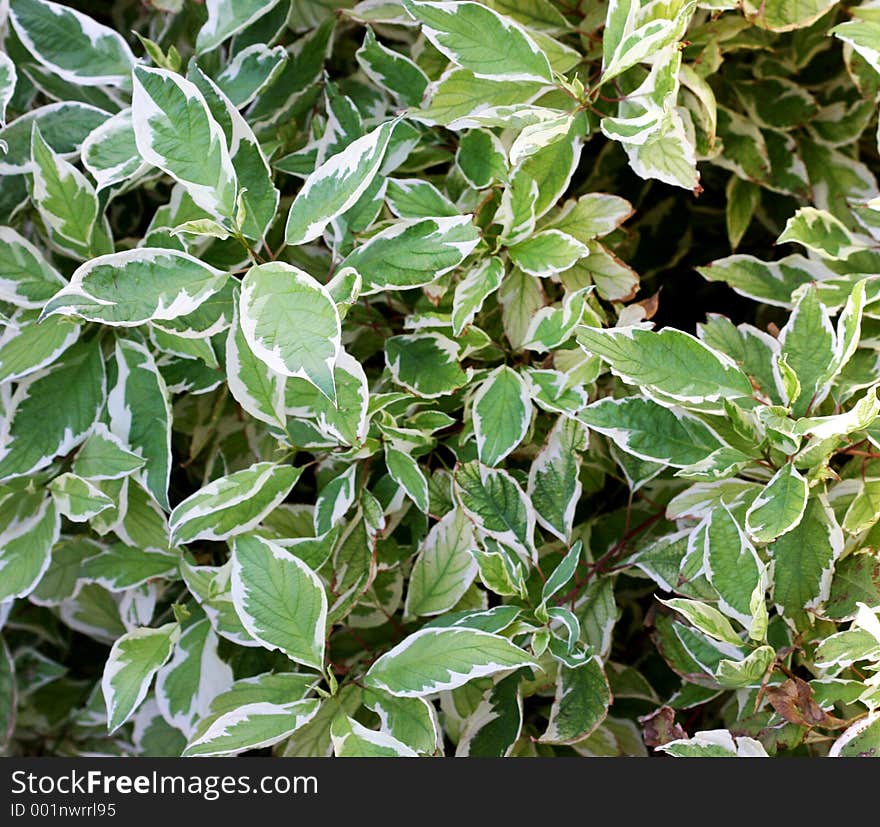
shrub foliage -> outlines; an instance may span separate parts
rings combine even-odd
[[[161,0],[61,5],[45,0],[13,0],[0,6],[0,730],[7,754],[233,755],[258,749],[285,756],[817,755],[875,755],[880,747],[880,284],[877,101],[880,94],[880,13],[875,2],[756,0],[400,0]]]

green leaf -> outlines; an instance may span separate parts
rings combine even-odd
[[[734,618],[746,626],[750,625],[753,612],[751,606],[752,596],[762,579],[763,567],[759,556],[729,508],[723,502],[720,507],[715,508],[708,517],[704,537],[704,560],[706,577],[719,594],[719,608],[727,615]]]
[[[713,758],[726,758],[745,757],[749,758],[768,757],[766,751],[761,742],[746,736],[733,737],[728,730],[720,729],[696,733],[692,738],[673,740],[656,748],[674,757]]]
[[[477,565],[472,552],[476,544],[471,523],[461,509],[453,509],[434,525],[422,543],[410,575],[404,614],[415,617],[440,615],[456,606],[476,577]]]
[[[170,320],[191,314],[206,300],[220,291],[227,281],[229,275],[186,253],[161,248],[136,248],[91,259],[75,270],[69,284],[56,293],[44,308],[42,318],[55,314],[72,315],[88,320],[115,326],[136,326],[150,320]]]
[[[651,400],[633,396],[618,400],[602,399],[579,412],[578,419],[590,428],[611,438],[622,450],[644,460],[663,463],[675,467],[684,467],[701,461],[723,445],[717,435],[698,418],[677,407],[665,407]]]
[[[589,193],[563,204],[560,215],[551,222],[550,228],[559,230],[584,244],[594,239],[608,235],[634,214],[634,209],[628,201],[616,195],[601,193]]]
[[[560,665],[556,686],[556,692],[550,714],[547,728],[539,740],[544,743],[563,744],[575,743],[587,737],[599,727],[606,717],[612,699],[610,689],[602,665],[597,658],[593,657],[575,669]]]
[[[65,517],[75,522],[84,522],[99,514],[114,505],[113,500],[89,481],[72,473],[66,473],[52,480],[49,487],[57,509]]]
[[[293,203],[289,212],[285,229],[285,243],[289,245],[304,244],[319,237],[333,219],[350,209],[366,191],[379,171],[393,131],[398,121],[388,121],[353,142],[319,166],[306,180]],[[350,264],[360,271],[355,263]]]
[[[112,733],[127,721],[144,700],[153,677],[169,658],[180,635],[179,623],[173,622],[157,628],[140,627],[121,636],[114,643],[104,669],[101,685],[107,709],[107,730]]]
[[[581,465],[579,453],[587,447],[587,436],[583,428],[576,421],[566,417],[559,417],[549,434],[545,443],[530,466],[527,494],[534,505],[538,524],[565,542],[569,540],[573,529],[575,510],[582,491],[579,475]]]
[[[366,75],[377,85],[390,91],[398,101],[405,105],[416,106],[420,104],[429,82],[428,78],[420,67],[406,56],[385,46],[377,40],[371,28],[366,27],[363,43],[356,53],[356,59]]]
[[[678,4],[678,11],[671,19],[659,17],[642,21],[640,3],[636,0],[611,0],[608,6],[603,44],[603,64],[602,81],[606,82],[619,75],[636,64],[647,60],[662,49],[681,38],[696,6],[694,2]]]
[[[196,52],[201,53],[211,51],[230,37],[254,23],[269,12],[278,4],[278,0],[218,0],[207,0],[208,19],[199,31],[196,41]]]
[[[343,758],[417,757],[417,753],[407,745],[388,733],[368,729],[351,717],[340,714],[335,717],[331,726],[331,735],[335,757]]]
[[[179,559],[176,555],[143,550],[121,543],[116,543],[83,561],[80,570],[80,575],[84,582],[95,582],[112,592],[122,592],[142,585],[156,578],[176,578]]]
[[[454,333],[457,337],[472,323],[488,297],[500,287],[505,273],[503,261],[497,255],[483,261],[470,270],[456,287],[453,299],[452,320]]]
[[[236,211],[237,180],[223,130],[211,114],[204,96],[192,82],[166,70],[139,66],[134,69],[133,84],[132,116],[137,148],[144,161],[162,170],[184,186],[195,203],[222,222],[229,222]]]
[[[523,716],[520,674],[515,673],[501,679],[486,691],[475,709],[465,722],[463,731],[456,747],[455,757],[503,758],[507,757],[520,736],[523,722]]]
[[[668,600],[662,600],[658,598],[659,602],[679,613],[700,630],[716,640],[736,646],[742,645],[742,641],[731,625],[729,620],[717,609],[707,604],[698,601],[682,598],[672,598]]]
[[[59,101],[30,111],[19,117],[0,130],[0,143],[7,145],[7,151],[0,158],[0,175],[9,176],[30,172],[32,167],[30,139],[35,123],[38,127],[44,139],[54,152],[67,160],[74,159],[86,137],[111,116],[108,112],[98,107],[77,101]],[[7,181],[11,185],[13,178]]]
[[[381,730],[422,754],[434,754],[442,748],[440,742],[440,731],[434,706],[423,698],[399,698],[378,690],[366,690],[363,699],[364,705],[379,717]]]
[[[608,362],[613,373],[628,383],[661,393],[682,403],[716,403],[725,397],[733,399],[752,396],[752,388],[748,378],[729,357],[709,347],[695,337],[673,328],[666,328],[657,332],[638,327],[598,329],[581,326],[578,331],[578,341],[585,350],[600,356]]]
[[[873,712],[866,717],[853,724],[835,741],[828,753],[828,757],[872,757],[876,755],[880,741],[880,714]]]
[[[728,688],[756,687],[761,685],[768,670],[776,659],[776,653],[773,647],[764,645],[757,648],[741,661],[721,660],[716,671],[716,678],[721,686]]]
[[[420,397],[433,398],[449,395],[468,383],[472,369],[463,370],[459,360],[459,348],[455,342],[440,333],[428,332],[423,334],[394,336],[385,341],[385,360],[395,382]]]
[[[251,531],[274,509],[285,499],[301,475],[302,469],[270,462],[261,462],[216,480],[203,487],[175,507],[169,518],[172,542],[179,545],[190,543],[200,539],[221,540]]]
[[[462,174],[471,186],[477,189],[484,189],[494,181],[506,181],[508,172],[507,154],[498,137],[487,129],[473,129],[461,135],[456,155],[456,162]],[[446,83],[451,83],[451,77],[447,76]],[[463,81],[467,73],[460,76]],[[433,102],[436,106],[438,94]]]
[[[217,85],[237,108],[242,109],[250,103],[265,89],[275,81],[287,62],[289,56],[283,46],[269,47],[262,43],[254,43],[237,52],[215,78]]]
[[[787,463],[778,470],[749,508],[746,514],[746,528],[749,534],[756,542],[763,543],[770,542],[792,530],[800,521],[806,509],[809,490],[808,483],[797,470],[793,463]]]
[[[479,242],[479,235],[471,221],[472,215],[462,215],[397,221],[371,238],[346,257],[340,266],[354,268],[363,278],[363,296],[387,290],[413,288],[429,284],[456,267],[472,252]]]
[[[798,242],[808,249],[827,259],[835,260],[846,259],[863,248],[852,235],[846,226],[830,213],[810,207],[805,207],[799,209],[788,221],[782,234],[777,238],[777,243]]]
[[[68,453],[83,441],[96,421],[104,404],[106,391],[104,367],[101,351],[94,340],[87,344],[80,342],[68,349],[61,359],[53,365],[30,375],[18,383],[5,411],[5,420],[0,449],[0,480],[30,474],[49,465],[55,457]]]
[[[427,628],[411,634],[401,643],[380,657],[366,673],[364,681],[367,686],[380,689],[398,697],[422,697],[461,686],[474,679],[512,670],[525,666],[537,667],[528,654],[501,636],[471,629],[439,629]]]
[[[79,339],[80,326],[67,319],[52,318],[38,324],[26,323],[20,326],[11,321],[0,336],[0,382],[20,379],[52,364]]]
[[[48,231],[52,245],[60,252],[78,260],[87,259],[91,256],[112,252],[113,248],[109,229],[103,216],[100,212],[98,200],[93,187],[79,170],[56,154],[41,136],[38,126],[34,125],[31,147],[32,155],[32,186],[31,197]]]
[[[484,533],[498,541],[513,546],[524,559],[530,559],[534,556],[533,537],[536,517],[534,509],[513,477],[505,471],[488,468],[474,461],[459,466],[454,473],[455,493],[464,511],[480,532]]]
[[[161,506],[169,510],[168,493],[171,465],[171,436],[172,416],[167,388],[153,357],[145,346],[133,340],[117,340],[112,364],[115,369],[115,382],[111,377],[111,387],[107,399],[107,410],[109,417],[109,430],[122,442],[126,449],[142,457],[146,462],[143,468],[136,472],[136,476]]]
[[[119,438],[112,433],[104,423],[96,423],[90,435],[86,440],[77,454],[73,467],[74,473],[85,478],[101,480],[120,479],[143,467],[145,460],[127,449]]]
[[[770,550],[774,563],[773,600],[783,613],[784,617],[801,628],[808,622],[806,612],[820,607],[829,596],[835,561],[843,551],[843,535],[834,515],[823,496],[810,498],[800,523],[792,530],[775,541]]]
[[[18,38],[31,55],[51,72],[69,83],[86,86],[115,86],[128,87],[131,71],[137,61],[128,45],[120,34],[76,10],[60,4],[43,0],[16,0],[15,7],[9,10],[9,19]]]
[[[10,227],[0,227],[0,255],[4,262],[4,270],[0,278],[0,300],[11,303],[19,307],[39,309],[66,283],[64,278],[47,262],[41,252],[30,242]]]
[[[873,20],[864,20],[858,19],[845,22],[833,27],[829,32],[848,44],[878,72],[880,72],[880,50],[878,46],[880,35],[880,22]]]
[[[709,281],[723,281],[743,296],[777,306],[792,307],[792,295],[797,288],[815,279],[822,279],[827,272],[822,265],[798,255],[787,256],[776,261],[764,262],[748,255],[734,255],[714,262],[704,267],[695,268]]]
[[[421,512],[427,513],[429,509],[428,490],[428,482],[416,459],[404,450],[397,449],[391,444],[385,444],[385,458],[386,466],[391,477],[405,492]]]
[[[248,632],[270,650],[280,650],[292,660],[322,671],[327,610],[327,598],[322,583],[308,566],[276,543],[254,536],[243,535],[233,539],[232,595],[237,613]]]
[[[477,77],[498,78],[520,81],[552,81],[552,73],[546,56],[522,27],[513,21],[480,4],[473,2],[417,2],[413,0],[404,0],[404,6],[411,15],[421,23],[424,36],[442,53],[459,66],[473,72]]]
[[[6,491],[0,502],[0,573],[0,601],[6,601],[18,597],[24,597],[34,590],[50,564],[52,548],[59,536],[60,520],[52,499],[39,494]]]
[[[534,276],[545,277],[565,271],[575,264],[577,260],[588,254],[588,250],[585,245],[560,230],[554,229],[536,233],[525,240],[509,248],[510,259],[522,270]]]
[[[525,436],[532,418],[532,406],[527,387],[518,373],[506,366],[501,366],[491,373],[478,388],[472,400],[472,416],[479,458],[486,465],[495,466],[520,444]]]
[[[207,728],[189,742],[183,753],[183,757],[206,756],[231,756],[250,750],[272,746],[293,734],[316,716],[321,703],[317,698],[283,703],[274,703],[263,701],[244,704],[215,718]]]
[[[340,319],[336,306],[325,287],[303,270],[282,262],[272,262],[251,268],[243,279],[239,307],[241,326],[246,342],[256,356],[274,371],[283,375],[306,379],[331,401],[335,401],[336,395],[333,369],[341,343]]]
[[[14,63],[10,57],[4,53],[0,53],[0,129],[6,125],[6,110],[14,94],[17,81],[17,71]]]

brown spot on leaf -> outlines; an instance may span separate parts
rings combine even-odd
[[[826,713],[814,700],[812,690],[808,682],[793,676],[780,685],[766,688],[766,695],[775,711],[787,721],[808,728],[818,727],[834,729],[847,726],[847,722]]]
[[[639,721],[643,726],[643,740],[648,747],[658,747],[675,740],[687,738],[687,733],[675,720],[675,712],[670,706],[663,706],[652,713],[639,717]]]

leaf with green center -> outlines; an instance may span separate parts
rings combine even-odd
[[[453,608],[467,591],[477,574],[477,565],[471,550],[476,546],[471,523],[461,510],[456,508],[448,512],[430,531],[421,546],[410,576],[405,606],[406,615],[415,617],[439,615]]]
[[[507,757],[520,736],[523,723],[523,712],[521,686],[521,676],[515,673],[501,679],[484,693],[478,705],[465,722],[463,730],[456,747],[455,757],[463,757],[500,758]]]
[[[777,471],[749,508],[746,515],[746,528],[749,534],[756,542],[763,543],[770,542],[792,530],[799,523],[805,512],[809,491],[808,483],[798,471],[793,463],[788,463]]]
[[[385,444],[385,458],[386,466],[391,477],[403,490],[421,512],[427,513],[429,509],[428,488],[428,483],[424,473],[415,458],[410,455],[407,451],[396,448],[391,444]]]
[[[281,262],[272,262],[251,268],[243,279],[239,304],[240,324],[246,341],[253,353],[271,369],[282,375],[306,379],[333,402],[336,396],[333,369],[341,343],[340,319],[336,306],[326,288],[298,267]]]
[[[494,181],[506,181],[508,173],[508,164],[506,151],[497,136],[487,129],[473,129],[463,134],[460,139],[455,161],[466,180],[476,189],[484,189]]]
[[[420,397],[435,398],[451,394],[468,383],[472,370],[462,368],[459,359],[459,348],[455,342],[440,333],[430,333],[394,336],[385,341],[386,362],[395,382]]]
[[[679,613],[697,628],[716,640],[736,646],[742,646],[742,641],[735,631],[727,618],[717,609],[712,606],[699,601],[681,598],[672,598],[668,600],[662,600],[658,598],[659,602]]]
[[[694,2],[680,4],[677,12],[673,18],[654,17],[641,24],[641,6],[638,0],[611,0],[608,7],[603,44],[603,64],[602,81],[607,82],[638,63],[646,61],[655,54],[682,37],[696,6]]]
[[[525,272],[535,276],[546,277],[565,271],[575,264],[577,260],[588,254],[588,249],[576,239],[557,229],[540,232],[509,248],[509,254],[512,262]]]
[[[200,539],[221,540],[250,531],[284,500],[300,477],[302,469],[270,462],[261,462],[209,483],[175,507],[169,519],[172,542],[178,545],[190,543]]]
[[[546,56],[519,24],[478,3],[472,2],[420,2],[405,0],[404,5],[408,12],[421,23],[424,36],[442,53],[459,66],[472,72],[479,77],[498,78],[520,81],[552,81],[552,73]]]
[[[602,329],[582,327],[578,330],[578,342],[587,351],[600,356],[608,362],[613,373],[628,383],[655,391],[684,403],[718,402],[725,398],[733,399],[751,396],[753,391],[748,378],[728,356],[709,347],[695,337],[673,328],[665,328],[658,332],[634,326]]]
[[[763,566],[756,551],[728,507],[723,504],[711,512],[708,518],[704,536],[703,555],[706,576],[719,595],[719,608],[727,615],[734,618],[745,626],[749,626],[752,616],[751,604],[752,596],[762,578]]]
[[[130,327],[152,320],[172,320],[196,311],[202,303],[222,289],[228,280],[227,274],[184,252],[158,248],[136,248],[93,258],[76,269],[69,284],[55,294],[45,306],[42,317],[58,314],[71,315],[113,326]]]
[[[775,541],[769,549],[774,563],[773,588],[773,599],[786,619],[802,628],[809,622],[807,612],[819,608],[829,596],[835,561],[843,551],[844,540],[842,532],[827,502],[822,496],[810,498],[800,523],[793,529]]]
[[[480,263],[470,270],[456,287],[453,300],[452,320],[454,333],[458,336],[470,325],[488,297],[500,287],[505,273],[504,263],[499,257],[493,256]]]
[[[339,758],[368,758],[417,757],[418,755],[414,750],[388,733],[368,729],[351,717],[341,714],[334,718],[331,728],[331,737],[335,756]]]
[[[649,399],[634,396],[617,400],[604,398],[578,412],[578,419],[590,428],[609,437],[623,450],[643,460],[665,463],[674,467],[684,467],[701,461],[723,445],[716,433],[698,418],[679,408],[663,406]]]
[[[171,554],[147,551],[120,543],[116,543],[83,561],[80,573],[83,581],[97,583],[111,592],[122,592],[142,585],[155,578],[175,578],[178,570],[179,557]]]
[[[112,252],[113,248],[109,229],[101,212],[95,191],[91,184],[77,168],[56,154],[41,136],[38,126],[34,125],[31,144],[32,160],[32,184],[31,197],[48,231],[51,244],[61,253],[78,260],[84,260],[94,256]]]
[[[294,661],[322,671],[327,613],[327,598],[321,581],[308,566],[276,543],[250,534],[233,539],[232,595],[236,610],[246,630],[267,649],[281,651]]]
[[[42,253],[30,242],[10,227],[0,227],[0,257],[4,262],[3,271],[0,275],[0,300],[25,308],[39,309],[67,282],[45,259]]]
[[[162,508],[170,509],[167,495],[171,468],[171,434],[172,418],[168,390],[151,353],[145,346],[135,341],[119,339],[116,344],[112,365],[115,370],[115,378],[111,372],[111,388],[106,399],[110,431],[131,451],[142,457],[147,462],[135,474]]]
[[[472,413],[478,453],[481,461],[488,466],[495,466],[520,444],[525,436],[532,418],[532,406],[529,391],[519,374],[507,366],[501,366],[491,373],[480,386],[472,399]]]
[[[0,382],[20,379],[52,364],[79,339],[81,329],[79,325],[68,319],[52,318],[37,324],[27,323],[20,326],[11,321],[0,334]]]
[[[157,628],[141,627],[125,634],[116,640],[105,665],[101,685],[107,709],[107,730],[112,733],[127,721],[144,700],[153,677],[171,656],[173,648],[180,635],[179,623],[173,622]]]
[[[58,539],[60,528],[60,516],[57,512],[51,497],[17,491],[5,494],[0,501],[0,581],[0,601],[8,601],[13,598],[26,596],[36,587],[50,564],[52,549]]]
[[[121,35],[84,14],[66,6],[44,0],[16,0],[15,7],[9,10],[10,23],[23,46],[48,70],[69,83],[85,86],[108,86],[129,87],[131,69],[137,64],[133,53]]]
[[[459,466],[454,473],[455,493],[464,511],[478,529],[498,541],[513,546],[525,561],[534,559],[533,537],[536,518],[534,509],[517,483],[506,471],[488,468],[474,461]]]
[[[109,431],[105,424],[97,423],[77,454],[72,471],[79,476],[95,480],[121,479],[143,467],[145,460],[127,449],[119,438]]]
[[[233,681],[232,668],[218,657],[218,638],[205,617],[190,624],[183,632],[175,648],[174,655],[159,671],[156,678],[156,701],[165,720],[180,730],[188,737],[192,736],[196,722],[210,712],[212,699],[218,694],[228,690]]]
[[[31,374],[18,384],[9,401],[0,435],[0,480],[30,474],[49,465],[55,457],[68,453],[83,441],[97,419],[105,401],[106,387],[103,359],[97,341],[86,343],[79,342],[67,350],[60,361],[47,368]]]
[[[799,208],[795,215],[788,219],[784,230],[777,240],[777,243],[797,242],[826,259],[837,260],[846,259],[863,248],[852,235],[846,226],[830,213],[810,207]]]
[[[138,66],[133,72],[134,86],[132,105],[132,116],[137,148],[144,161],[162,170],[184,186],[196,204],[223,223],[229,222],[236,211],[237,181],[223,130],[211,114],[203,95],[191,81],[169,71]]]
[[[539,740],[545,743],[563,744],[574,743],[590,735],[605,720],[612,699],[611,693],[603,667],[597,658],[592,657],[584,664],[575,668],[560,665],[555,694],[547,728]]]
[[[301,245],[320,237],[331,221],[354,206],[370,185],[380,169],[393,131],[398,121],[388,121],[348,145],[341,151],[324,161],[306,180],[293,203],[289,212],[285,229],[285,243],[289,245]],[[352,263],[354,267],[360,271],[356,264]]]
[[[469,215],[400,220],[373,236],[346,257],[339,267],[351,267],[361,274],[363,281],[362,295],[369,295],[387,290],[415,288],[429,284],[456,267],[472,252],[479,242],[479,235]]]
[[[559,417],[549,434],[546,442],[534,459],[530,467],[527,494],[534,505],[538,524],[565,542],[569,540],[573,529],[575,510],[582,491],[579,473],[581,467],[580,452],[586,449],[588,439],[583,427],[578,422],[567,417]]]
[[[66,473],[52,480],[49,487],[57,509],[64,516],[74,522],[84,522],[114,506],[113,500],[104,493],[88,480],[71,473]]]
[[[278,0],[207,0],[206,4],[208,15],[207,21],[199,31],[196,41],[196,52],[201,53],[211,51],[233,35],[253,24],[269,12],[278,4]]]
[[[373,82],[389,91],[404,105],[416,106],[420,104],[429,82],[428,78],[420,67],[406,56],[385,46],[377,40],[373,31],[368,27],[365,33],[363,43],[356,53],[356,58],[363,71]]]
[[[366,673],[364,683],[370,687],[381,689],[393,695],[403,697],[422,697],[461,686],[474,679],[529,666],[537,668],[537,664],[524,651],[501,636],[471,629],[438,629],[428,628],[414,633],[377,660]]]

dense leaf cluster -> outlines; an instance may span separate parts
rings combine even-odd
[[[44,0],[0,1],[0,747],[10,754],[209,756],[261,750],[284,756],[649,756],[877,755],[880,748],[880,190],[876,131],[880,78],[880,12],[876,2],[761,0],[205,0],[58,4]]]

